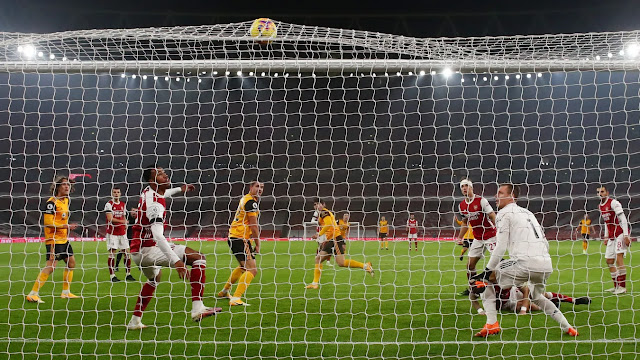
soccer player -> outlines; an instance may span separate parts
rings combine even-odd
[[[41,271],[29,294],[25,297],[28,302],[43,303],[39,295],[39,291],[55,268],[59,260],[63,260],[67,264],[63,274],[63,289],[61,294],[61,298],[71,299],[79,297],[70,292],[70,284],[73,278],[73,272],[76,265],[73,249],[68,239],[68,232],[77,228],[77,224],[69,224],[70,207],[70,194],[73,188],[71,180],[66,176],[56,176],[51,187],[52,196],[46,202],[44,213],[44,223],[45,245],[46,252],[45,257],[46,265]]]
[[[314,277],[312,283],[306,286],[307,289],[318,289],[322,268],[322,264],[328,257],[331,253],[335,255],[336,263],[341,267],[359,268],[363,269],[373,277],[374,271],[371,262],[364,263],[349,259],[344,259],[345,247],[345,243],[333,214],[330,210],[326,208],[324,200],[317,198],[314,201],[314,207],[319,213],[319,225],[322,227],[317,236],[319,243],[321,241],[320,250],[315,260]]]
[[[126,281],[135,281],[131,274],[131,260],[127,253],[130,246],[126,233],[127,231],[126,204],[120,200],[121,194],[121,189],[116,186],[112,188],[112,199],[105,204],[104,210],[107,221],[106,241],[109,253],[108,264],[111,282],[117,282],[121,281],[115,276],[115,253],[124,254],[126,270]]]
[[[580,232],[583,238],[583,254],[587,254],[588,245],[588,241],[592,232],[591,221],[588,215],[588,214],[585,213],[583,219],[580,221],[579,226]]]
[[[548,243],[541,226],[533,214],[528,210],[516,204],[519,194],[519,188],[512,184],[501,184],[496,195],[497,204],[499,211],[496,218],[497,236],[496,246],[492,253],[485,272],[473,278],[486,279],[504,289],[514,287],[523,287],[527,282],[531,291],[531,299],[542,311],[560,324],[562,330],[571,336],[577,336],[578,332],[568,322],[564,315],[549,299],[544,296],[546,282],[553,270]],[[497,320],[496,293],[494,286],[485,286],[485,290],[482,294],[487,320],[482,330],[475,334],[476,337],[485,337],[499,333],[501,329]],[[509,254],[509,260],[502,260],[507,250]]]
[[[345,241],[345,244],[349,234],[350,228],[350,222],[349,224],[350,214],[347,212],[345,212],[342,217],[342,218],[338,220],[338,227],[340,232],[340,236],[342,236]],[[345,247],[345,252],[347,251]]]
[[[605,254],[605,259],[610,271],[611,277],[614,283],[614,287],[606,290],[617,295],[626,293],[626,269],[624,263],[624,258],[630,245],[629,229],[627,220],[620,202],[610,197],[608,191],[605,186],[601,186],[597,189],[601,200],[599,207],[601,216],[605,224],[604,229],[604,242],[606,247]]]
[[[172,188],[169,177],[161,167],[147,166],[143,173],[143,181],[148,182],[148,186],[143,190],[138,205],[138,215],[131,245],[131,256],[148,280],[143,286],[137,299],[134,312],[126,328],[133,330],[145,328],[141,321],[142,315],[152,298],[158,283],[161,279],[161,267],[174,267],[181,279],[190,279],[192,302],[191,319],[197,323],[204,318],[215,315],[223,309],[205,307],[202,301],[206,277],[206,259],[204,255],[184,245],[170,244],[164,236],[164,225],[166,218],[166,199],[177,194],[195,190],[194,185],[188,185]],[[186,265],[191,265],[191,271],[187,270]]]
[[[218,297],[229,298],[229,306],[249,306],[240,299],[246,291],[251,282],[257,274],[257,267],[253,253],[259,253],[260,247],[260,231],[258,219],[259,212],[258,201],[264,190],[264,184],[258,181],[254,181],[249,184],[249,193],[243,196],[240,201],[233,220],[230,227],[228,245],[240,265],[233,270],[222,291],[218,292]],[[233,295],[230,295],[231,286],[237,282],[239,283]],[[255,244],[255,248],[252,248],[251,239]]]
[[[497,308],[501,310],[513,312],[523,315],[530,311],[539,311],[540,307],[535,304],[530,304],[530,287],[526,285],[521,288],[515,287],[507,288],[500,291],[499,298],[496,303]],[[557,308],[561,302],[574,304],[575,305],[587,305],[591,303],[591,298],[586,296],[575,298],[558,293],[549,292],[545,292],[544,296],[553,302]]]
[[[487,250],[491,252],[495,246],[496,238],[496,232],[495,225],[496,214],[486,198],[474,194],[472,182],[468,179],[463,179],[460,183],[460,187],[462,194],[465,198],[459,203],[459,212],[462,217],[462,222],[460,231],[458,235],[458,245],[463,245],[465,235],[471,227],[474,239],[469,248],[467,267],[467,277],[468,279],[475,275],[477,262],[482,258]],[[468,287],[460,295],[470,295]]]
[[[466,233],[465,233],[463,237],[462,248],[460,255],[460,261],[462,261],[464,255],[468,250],[470,246],[474,239],[473,234],[472,228],[468,226],[468,229]],[[463,225],[463,221],[458,218],[458,216],[455,216],[455,219],[458,225],[461,226]]]
[[[133,226],[136,222],[137,214],[137,208],[132,207],[128,213],[127,222],[128,223],[126,235],[128,240],[129,246],[130,247],[133,236]],[[122,251],[117,254],[114,271],[117,272],[119,271],[119,264],[124,254]]]
[[[388,244],[388,240],[386,240],[388,235],[388,223],[385,217],[386,216],[382,216],[379,222],[378,226],[378,230],[380,242],[380,249],[383,249],[383,247],[387,250],[389,249]]]
[[[411,249],[411,243],[413,242],[415,245],[415,251],[418,251],[418,239],[417,241],[418,233],[418,224],[414,214],[410,214],[410,218],[407,222],[407,227],[409,243],[409,252]]]

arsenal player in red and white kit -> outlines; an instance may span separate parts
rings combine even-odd
[[[411,250],[411,243],[415,243],[415,251],[418,251],[418,244],[417,240],[418,234],[418,223],[416,218],[415,220],[415,215],[411,213],[410,218],[407,222],[407,227],[409,243],[409,250]]]
[[[626,269],[624,263],[624,258],[630,245],[628,222],[620,202],[609,197],[609,193],[605,186],[598,187],[598,194],[601,200],[599,207],[602,218],[605,224],[604,229],[604,242],[606,246],[605,259],[610,271],[611,277],[614,283],[614,288],[606,290],[616,295],[626,293]]]
[[[129,241],[126,235],[127,229],[127,217],[126,204],[120,200],[121,194],[120,187],[114,186],[111,191],[112,199],[105,204],[104,210],[107,221],[106,240],[109,253],[108,261],[108,265],[111,281],[116,282],[120,281],[115,274],[115,253],[124,253],[126,269],[126,281],[136,281],[131,275],[131,260],[127,253],[129,246]]]
[[[492,252],[496,243],[496,231],[495,224],[496,214],[486,198],[474,194],[472,182],[468,179],[463,179],[460,183],[460,188],[462,193],[465,198],[459,203],[459,209],[462,219],[462,223],[458,238],[458,244],[462,245],[464,237],[470,226],[472,229],[474,239],[470,246],[468,254],[467,277],[470,278],[476,274],[476,263],[483,257],[486,250]],[[469,292],[467,288],[462,295],[468,295]]]
[[[196,188],[192,185],[185,185],[181,187],[171,188],[169,177],[162,168],[148,167],[143,172],[143,180],[149,184],[142,193],[138,205],[138,214],[131,244],[132,257],[148,280],[143,286],[136,303],[133,315],[128,325],[128,329],[141,329],[147,327],[141,323],[142,314],[152,298],[161,274],[161,267],[175,267],[181,279],[189,278],[191,283],[192,305],[191,318],[198,323],[202,318],[214,315],[223,309],[205,307],[202,302],[205,281],[206,259],[204,255],[186,246],[170,244],[163,234],[164,229],[166,206],[166,199],[181,192],[185,193]],[[186,265],[191,265],[191,272],[187,270]]]

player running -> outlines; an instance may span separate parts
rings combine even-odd
[[[502,289],[514,287],[523,287],[527,282],[531,291],[531,299],[542,311],[560,324],[562,330],[571,336],[577,336],[578,332],[568,322],[564,315],[549,299],[544,296],[546,282],[553,270],[548,243],[541,226],[533,214],[528,210],[516,204],[519,194],[519,188],[512,184],[501,184],[496,195],[499,212],[496,218],[497,236],[496,246],[487,265],[487,270],[483,273],[478,275],[473,279],[483,279],[498,285]],[[496,297],[496,289],[485,281],[479,283],[486,289],[482,294],[487,320],[482,330],[475,334],[476,337],[485,337],[499,333],[501,329],[497,320]],[[502,260],[507,250],[509,254],[509,260]]]
[[[617,295],[626,293],[626,269],[624,263],[624,258],[630,246],[630,241],[628,223],[620,202],[610,197],[608,191],[605,186],[598,187],[598,193],[601,200],[599,207],[602,218],[605,224],[604,229],[604,242],[606,247],[605,254],[605,259],[610,271],[611,277],[614,283],[614,288],[605,290]]]
[[[307,289],[318,289],[322,268],[322,263],[327,260],[330,254],[334,254],[336,262],[340,267],[360,268],[363,269],[373,277],[374,271],[371,262],[364,263],[349,259],[344,259],[345,249],[345,243],[337,223],[333,214],[330,210],[326,208],[323,200],[316,198],[314,201],[314,208],[319,212],[319,224],[322,228],[316,237],[321,244],[319,252],[315,260],[314,277],[312,283],[306,286]]]
[[[378,224],[378,231],[380,242],[380,249],[384,249],[388,250],[389,249],[388,244],[389,243],[387,239],[389,230],[388,223],[385,217],[386,216],[382,216]]]
[[[52,196],[47,201],[44,212],[45,256],[46,265],[39,274],[37,279],[30,292],[26,297],[27,302],[44,303],[39,296],[39,291],[55,268],[59,260],[63,260],[67,264],[63,274],[63,289],[61,294],[61,298],[73,299],[78,297],[70,292],[70,284],[73,278],[73,272],[76,265],[73,249],[68,239],[68,232],[77,228],[77,224],[69,224],[70,209],[69,211],[70,201],[69,195],[73,189],[71,180],[66,176],[56,176],[51,187]]]
[[[221,308],[205,307],[202,301],[206,279],[206,259],[204,255],[184,245],[170,244],[164,236],[164,225],[166,218],[166,199],[177,194],[195,190],[194,185],[188,185],[172,188],[169,177],[161,167],[146,167],[143,173],[143,181],[148,182],[148,186],[143,190],[138,205],[138,215],[131,244],[131,256],[148,280],[143,286],[137,299],[133,315],[126,328],[132,330],[146,328],[141,321],[142,315],[152,298],[156,288],[161,279],[161,267],[174,267],[181,279],[190,279],[192,300],[191,319],[196,322],[220,312]],[[186,265],[191,265],[191,271],[187,270]]]
[[[257,273],[257,266],[253,253],[259,253],[260,247],[260,231],[258,219],[259,212],[258,201],[264,190],[264,184],[258,181],[254,181],[249,184],[249,193],[243,196],[240,201],[230,228],[229,234],[228,245],[240,265],[233,270],[222,291],[218,292],[218,297],[229,298],[229,306],[249,306],[240,299]],[[233,296],[230,295],[230,289],[235,282],[239,282]],[[251,240],[252,238],[255,244],[255,248],[252,247]]]
[[[462,217],[462,222],[460,231],[458,235],[458,245],[463,245],[465,236],[469,228],[471,227],[474,239],[469,248],[467,268],[467,277],[468,279],[475,275],[477,262],[484,257],[485,251],[492,252],[496,241],[496,231],[495,226],[496,214],[486,198],[474,194],[472,182],[468,179],[463,179],[460,183],[460,187],[462,194],[465,198],[459,203],[459,212]],[[468,287],[460,295],[470,295]]]
[[[470,246],[474,239],[473,235],[473,231],[471,227],[470,228],[469,226],[467,231],[464,235],[462,239],[463,241],[461,245],[462,245],[462,249],[460,255],[460,261],[462,261],[464,255],[468,250]],[[461,226],[463,225],[463,221],[458,218],[458,216],[455,216],[455,220],[458,225]]]
[[[407,222],[407,228],[409,243],[409,251],[411,251],[411,244],[414,243],[415,245],[415,251],[418,251],[418,224],[414,214],[410,214],[410,218]]]
[[[127,225],[128,221],[126,217],[127,213],[126,208],[126,204],[120,200],[121,194],[121,189],[116,186],[112,188],[112,199],[105,204],[104,210],[107,221],[106,240],[109,253],[108,261],[108,265],[111,281],[115,283],[120,281],[115,274],[115,254],[124,254],[126,270],[126,281],[135,281],[131,274],[131,260],[127,253],[130,247],[127,235]]]
[[[580,222],[579,224],[579,228],[581,235],[583,239],[583,254],[587,254],[588,245],[588,241],[592,232],[591,219],[590,221],[589,215],[585,213],[583,218]]]

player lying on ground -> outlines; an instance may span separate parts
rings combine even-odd
[[[142,179],[149,183],[142,193],[138,205],[138,217],[135,226],[131,248],[132,258],[141,268],[143,274],[147,277],[148,281],[144,284],[138,297],[133,315],[127,326],[130,330],[146,328],[141,321],[143,313],[152,298],[156,288],[161,279],[161,267],[172,267],[176,269],[181,279],[190,279],[192,300],[191,316],[193,321],[199,322],[203,318],[214,315],[223,309],[206,307],[203,303],[206,269],[206,259],[204,255],[184,245],[170,244],[164,236],[164,227],[166,211],[166,199],[178,193],[185,193],[195,189],[193,185],[185,185],[181,187],[171,188],[170,178],[161,167],[146,167]],[[191,265],[191,272],[187,270],[186,265]]]
[[[257,268],[254,253],[259,253],[260,249],[260,231],[258,217],[259,213],[258,202],[264,190],[264,184],[257,181],[249,183],[249,193],[243,196],[240,201],[233,220],[230,227],[228,243],[232,253],[236,258],[239,264],[232,272],[229,278],[225,284],[223,290],[218,293],[218,297],[229,298],[229,306],[248,306],[241,299],[251,282],[257,274]],[[230,295],[232,284],[239,282],[233,296]],[[252,247],[251,238],[255,243],[255,248]]]
[[[70,292],[70,284],[73,278],[73,271],[76,264],[73,249],[68,239],[68,232],[76,228],[78,224],[69,224],[69,219],[70,213],[69,209],[70,201],[69,196],[72,190],[72,185],[70,179],[65,176],[57,176],[51,186],[51,191],[53,196],[49,198],[45,206],[44,215],[45,253],[45,257],[46,265],[39,274],[38,277],[26,299],[28,302],[45,303],[39,296],[39,291],[55,268],[59,260],[63,260],[67,264],[63,274],[63,290],[61,296],[63,298],[75,298],[79,297]]]
[[[120,201],[121,191],[119,187],[115,186],[112,189],[112,199],[105,204],[104,210],[107,223],[106,238],[107,248],[109,252],[108,261],[108,265],[111,282],[117,282],[121,281],[115,276],[115,254],[124,254],[126,271],[126,281],[135,281],[131,274],[131,261],[128,252],[130,247],[127,235],[127,226],[128,222],[127,217],[126,204],[122,201]]]
[[[548,299],[544,295],[546,282],[553,271],[553,267],[549,253],[549,247],[542,228],[533,214],[528,210],[517,205],[516,202],[519,196],[519,188],[512,184],[504,184],[499,187],[496,198],[499,211],[496,217],[497,239],[495,248],[487,265],[487,271],[477,275],[474,279],[483,279],[488,284],[496,284],[501,289],[516,287],[523,287],[525,283],[529,284],[532,302],[538,306],[542,311],[560,324],[562,330],[572,336],[577,336],[578,332],[572,327],[559,309]],[[497,318],[496,293],[494,286],[485,286],[486,290],[482,293],[483,301],[487,317],[487,321],[482,330],[474,335],[478,337],[486,337],[501,331]],[[509,254],[509,260],[503,260],[507,249]]]
[[[627,293],[626,283],[627,274],[624,262],[625,255],[628,251],[631,242],[629,234],[628,222],[620,202],[610,197],[608,191],[605,186],[601,186],[598,191],[601,201],[599,205],[599,209],[603,220],[605,224],[604,228],[605,259],[609,269],[615,287],[605,290],[617,295]]]
[[[539,311],[542,309],[537,305],[530,302],[530,289],[528,285],[526,285],[520,288],[516,287],[501,289],[495,289],[499,297],[496,302],[497,309],[500,310],[512,312],[516,312],[521,315],[523,315],[530,311]],[[560,302],[570,303],[577,305],[587,305],[591,303],[591,299],[586,296],[575,298],[570,297],[562,294],[550,292],[546,292],[542,295],[554,303],[555,306],[559,308]]]
[[[314,206],[319,214],[319,225],[322,227],[317,236],[320,243],[320,250],[315,260],[315,264],[313,282],[305,287],[308,289],[318,289],[322,268],[322,263],[327,260],[330,254],[334,254],[336,262],[340,267],[360,268],[366,270],[373,278],[374,272],[371,262],[364,263],[350,259],[345,259],[344,255],[345,251],[345,243],[340,231],[339,227],[332,212],[326,208],[324,200],[317,198],[314,201]]]

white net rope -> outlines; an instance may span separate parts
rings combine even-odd
[[[419,39],[378,33],[277,23],[277,36],[263,45],[250,36],[251,22],[212,26],[78,31],[49,34],[0,33],[0,186],[0,290],[0,355],[28,358],[55,355],[98,357],[258,357],[423,358],[427,355],[451,359],[496,356],[636,356],[639,326],[632,255],[626,255],[628,294],[610,295],[611,278],[603,258],[602,234],[596,190],[603,183],[621,203],[635,238],[640,206],[640,71],[639,32],[468,38]],[[504,332],[485,344],[472,338],[484,323],[465,295],[467,258],[453,240],[458,231],[459,182],[467,176],[475,182],[474,189],[494,206],[497,183],[511,181],[523,187],[520,203],[535,214],[546,233],[555,270],[548,282],[547,291],[576,298],[590,296],[591,305],[561,304],[561,309],[580,332],[578,339],[564,337],[556,323],[537,312],[522,317],[503,310],[499,317]],[[195,194],[170,200],[166,236],[208,256],[204,304],[224,307],[221,314],[195,325],[190,318],[190,288],[168,268],[143,319],[149,328],[136,332],[125,330],[145,278],[133,264],[133,282],[111,283],[107,262],[104,207],[114,185],[120,185],[128,210],[139,201],[143,165],[156,162],[168,170],[174,184],[196,184]],[[64,263],[60,262],[39,293],[45,303],[37,305],[25,300],[44,264],[43,213],[54,174],[68,174],[77,181],[70,199],[70,221],[81,225],[69,234],[77,263],[70,289],[82,299],[60,299]],[[267,185],[259,204],[262,244],[256,277],[244,297],[253,306],[239,309],[215,297],[237,264],[226,243],[230,223],[249,182],[258,179]],[[320,196],[338,217],[348,211],[352,228],[346,244],[347,259],[374,265],[375,279],[359,268],[341,268],[334,258],[323,270],[319,290],[304,289],[313,279],[317,243],[310,239],[317,229],[311,221],[315,196]],[[593,220],[592,238],[584,254],[578,223],[586,212]],[[416,248],[407,223],[412,213],[417,220]],[[388,220],[386,236],[380,236],[382,215]],[[116,276],[124,279],[124,259]]]

